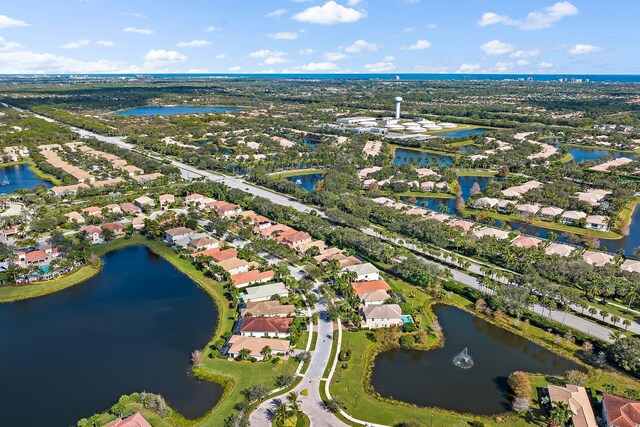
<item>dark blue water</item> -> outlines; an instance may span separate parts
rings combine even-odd
[[[615,159],[617,158],[624,157],[633,158],[637,155],[633,153],[626,153],[618,151],[610,150],[605,150],[594,148],[587,148],[571,146],[566,146],[568,152],[573,156],[573,160],[580,163],[600,159],[605,157],[610,156]]]
[[[318,181],[322,180],[324,175],[321,173],[313,173],[315,174],[295,175],[297,176],[286,177],[286,179],[290,181],[295,183],[298,188],[304,189],[310,192],[314,189]]]
[[[478,183],[480,190],[484,189],[487,186],[491,179],[490,177],[464,176],[456,178],[461,188],[461,195],[465,201],[471,196],[473,185],[474,183]],[[416,201],[415,204],[419,206],[428,208],[436,211],[440,211],[440,205],[443,204],[449,207],[449,213],[454,213],[455,198],[431,197],[416,197]],[[500,178],[493,178],[494,180],[498,180]],[[403,200],[407,200],[406,196]]]
[[[432,73],[424,74],[420,73],[394,74],[273,74],[235,74],[231,73],[211,74],[192,74],[177,73],[173,74],[146,74],[144,78],[165,79],[190,79],[213,78],[238,78],[255,80],[266,79],[280,79],[295,80],[306,79],[329,80],[396,80],[396,75],[401,80],[419,81],[424,80],[466,80],[470,81],[489,80],[520,80],[530,78],[534,81],[546,81],[557,82],[560,78],[567,79],[588,79],[592,82],[616,82],[627,83],[640,82],[640,75],[613,75],[573,74],[484,74]],[[139,79],[141,75],[131,74],[102,74],[100,78],[112,76],[117,77],[130,77]],[[62,78],[68,78],[72,75],[61,75]],[[92,77],[89,73],[86,77]]]
[[[440,136],[452,138],[457,138],[485,133],[486,129],[481,128],[477,128],[475,129],[471,129],[442,133],[441,133],[436,136]]]
[[[426,208],[436,211],[440,212],[442,211],[440,206],[443,205],[447,206],[449,210],[448,209],[447,213],[454,213],[455,199],[453,198],[426,197],[416,197],[415,205]],[[407,201],[408,199],[406,196],[401,199]]]
[[[167,262],[140,245],[114,251],[104,256],[104,268],[98,275],[83,283],[51,295],[19,302],[0,304],[0,391],[0,410],[2,414],[2,425],[27,427],[75,425],[76,420],[107,409],[123,394],[145,391],[161,394],[173,408],[190,418],[200,417],[219,400],[223,388],[213,383],[199,381],[190,375],[190,355],[193,350],[204,347],[214,332],[217,316],[216,308],[210,297],[192,281]]]
[[[414,165],[430,167],[429,166],[437,167],[438,166],[443,167],[452,163],[454,157],[445,155],[429,153],[427,152],[402,148],[396,148],[393,163],[396,165],[411,164],[413,160]]]
[[[238,108],[210,106],[170,106],[166,107],[148,106],[143,107],[139,107],[115,113],[116,116],[145,116],[168,115],[193,114],[222,113],[238,111]]]
[[[54,187],[51,182],[37,178],[33,172],[29,169],[29,165],[22,164],[22,165],[7,166],[0,168],[0,190],[0,194],[8,194],[20,189],[31,189],[41,184],[45,185],[47,188]],[[6,185],[5,177],[9,181]]]
[[[449,306],[436,306],[434,310],[442,327],[445,338],[443,348],[426,351],[396,349],[384,352],[376,358],[371,377],[371,382],[375,390],[384,396],[423,406],[432,406],[460,412],[486,415],[506,412],[511,408],[508,393],[507,378],[510,373],[519,370],[527,372],[558,375],[572,369],[581,369],[578,365],[553,353],[547,349],[458,308]],[[453,358],[466,347],[475,364],[469,369],[462,369],[453,365]]]

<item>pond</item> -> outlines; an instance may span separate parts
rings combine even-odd
[[[436,167],[437,166],[443,167],[448,165],[453,161],[454,157],[449,155],[437,154],[416,150],[401,148],[396,148],[393,163],[395,165],[409,164],[413,163],[418,166],[424,166],[428,167],[432,166]]]
[[[482,128],[473,128],[475,129],[471,129],[441,133],[436,136],[439,136],[451,138],[459,138],[467,136],[482,134],[486,133],[486,129]]]
[[[581,163],[601,159],[611,155],[614,159],[624,157],[634,158],[636,154],[612,150],[606,150],[595,148],[588,148],[572,146],[566,146],[567,151],[572,155],[574,161]]]
[[[13,193],[17,190],[22,189],[31,189],[42,184],[49,188],[53,187],[53,183],[39,178],[29,169],[29,165],[25,164],[21,164],[17,165],[2,167],[0,169],[0,194],[8,194]]]
[[[461,195],[465,201],[470,197],[474,183],[478,183],[480,190],[484,189],[492,179],[495,181],[500,180],[505,178],[497,178],[473,176],[463,176],[456,178],[461,189]],[[434,210],[439,212],[441,203],[449,207],[449,213],[454,213],[455,198],[437,197],[416,197],[416,200],[414,204]],[[402,200],[408,200],[405,196]]]
[[[314,189],[318,181],[322,180],[324,176],[322,173],[315,173],[311,174],[307,174],[291,176],[286,178],[286,179],[295,183],[298,188],[304,189],[310,192]]]
[[[119,116],[147,116],[170,115],[199,114],[218,113],[233,112],[241,110],[240,108],[236,108],[220,106],[144,106],[116,112],[114,115]]]
[[[190,373],[190,356],[192,351],[206,345],[216,326],[217,312],[213,301],[203,290],[169,263],[142,246],[132,246],[109,253],[103,257],[103,271],[86,282],[44,297],[0,305],[0,340],[2,347],[0,354],[0,407],[4,425],[26,427],[75,425],[76,420],[107,409],[123,394],[145,391],[161,394],[173,408],[189,418],[199,417],[217,403],[223,389],[217,384],[197,380]]]
[[[422,406],[438,407],[459,412],[486,415],[507,412],[511,407],[508,395],[507,377],[511,373],[518,370],[548,374],[563,374],[568,370],[580,368],[577,364],[561,357],[530,341],[455,307],[439,305],[434,308],[445,336],[444,348],[427,351],[394,349],[380,354],[376,359],[371,378],[374,389],[382,395]],[[461,369],[453,364],[453,358],[466,347],[475,364],[469,369]]]

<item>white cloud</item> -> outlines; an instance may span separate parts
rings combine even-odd
[[[204,68],[199,68],[197,69],[189,69],[187,72],[187,73],[192,74],[205,74],[209,73],[209,70]]]
[[[602,48],[594,45],[584,44],[577,44],[575,45],[569,49],[569,53],[574,55],[578,55],[587,54],[598,52],[602,50]]]
[[[81,39],[83,40],[72,41],[60,46],[61,48],[66,49],[77,49],[84,46],[88,45],[91,41],[88,39]]]
[[[238,72],[242,70],[243,69],[239,66],[233,66],[229,68],[228,67],[228,71],[233,72]]]
[[[480,65],[476,63],[468,64],[470,63],[463,63],[460,67],[457,72],[460,73],[474,73],[480,70]]]
[[[389,72],[396,69],[395,65],[391,62],[386,60],[389,59],[393,60],[393,58],[385,58],[385,60],[380,62],[369,64],[365,64],[364,67],[367,71],[375,73]]]
[[[516,65],[520,66],[524,66],[529,65],[529,61],[524,59],[519,59],[521,60],[516,61]]]
[[[205,40],[192,40],[190,41],[186,41],[177,43],[177,47],[202,47],[207,46],[211,44],[211,41]]]
[[[99,40],[101,41],[97,41],[96,44],[103,47],[115,47],[116,45],[117,44],[113,41],[107,40]]]
[[[324,53],[323,57],[327,60],[330,61],[334,61],[341,60],[347,58],[347,55],[343,53],[339,52],[326,52],[328,53]]]
[[[432,45],[429,41],[424,39],[420,39],[415,43],[411,45],[407,46],[404,46],[399,49],[403,50],[423,50],[432,47]]]
[[[2,28],[17,27],[27,27],[31,25],[23,21],[18,19],[11,18],[5,15],[0,15],[0,29]]]
[[[272,51],[268,49],[262,49],[262,50],[251,52],[249,55],[250,58],[258,58],[277,57],[281,57],[286,55],[286,53],[281,51]]]
[[[514,64],[510,62],[506,62],[502,61],[503,62],[497,62],[494,67],[494,68],[490,70],[490,72],[499,73],[505,73],[512,69]]]
[[[126,27],[121,31],[128,33],[134,33],[144,35],[150,35],[154,34],[154,31],[150,29],[146,29],[133,27]]]
[[[322,6],[313,6],[293,16],[293,19],[302,22],[306,22],[323,25],[330,25],[344,23],[350,23],[358,21],[366,16],[365,12],[343,6],[332,0],[326,3]]]
[[[16,42],[11,42],[7,41],[4,37],[0,36],[0,51],[3,51],[16,49],[21,47],[21,44]]]
[[[515,51],[509,55],[515,58],[527,58],[535,56],[536,56],[541,52],[537,49],[532,49],[534,50],[525,51],[521,50]]]
[[[368,42],[364,40],[360,39],[353,43],[351,46],[341,47],[341,49],[349,53],[359,53],[365,51],[374,52],[379,50],[379,46],[376,44]]]
[[[314,49],[312,48],[302,48],[304,49],[300,49],[298,52],[299,55],[309,55],[314,53]]]
[[[323,62],[319,63],[309,63],[303,66],[295,67],[293,68],[298,71],[319,72],[333,72],[338,70],[339,68],[337,65],[331,62]]]
[[[348,0],[347,3],[348,6],[352,6],[352,7],[357,5],[361,3],[362,3],[363,0]]]
[[[481,50],[490,55],[501,55],[509,53],[513,51],[513,45],[497,40],[492,40],[480,46]]]
[[[188,57],[176,51],[172,50],[156,49],[151,49],[144,57],[145,63],[145,67],[149,67],[153,68],[186,61]]]
[[[288,62],[290,61],[285,58],[277,56],[272,56],[274,57],[268,57],[264,59],[263,63],[264,65],[268,65],[279,64]]]
[[[133,12],[123,12],[125,13],[120,13],[121,17],[122,16],[132,17],[142,19],[147,19],[147,15],[143,14],[145,13]],[[83,1],[89,2],[89,0],[85,0]]]
[[[221,60],[226,58],[226,54],[222,53],[215,56],[216,59],[220,59]]]
[[[539,64],[538,62],[538,67],[544,69],[548,69],[553,67],[553,64],[552,64],[548,62],[540,62]]]
[[[207,32],[211,32],[218,31],[219,29],[218,27],[212,26],[208,26],[202,31]]]
[[[287,9],[283,9],[278,9],[273,11],[266,14],[265,17],[279,17],[283,15],[287,12]]]
[[[403,33],[410,33],[415,32],[415,29],[411,27],[408,27],[402,30]]]
[[[414,71],[421,73],[448,73],[450,72],[448,67],[446,66],[436,66],[420,65],[416,65],[418,66],[414,66]]]
[[[427,29],[428,28],[432,30],[434,30],[439,27],[438,26],[436,23],[431,23],[427,25]]]
[[[90,61],[84,61],[48,53],[40,53],[28,51],[11,51],[9,52],[0,52],[0,73],[5,74],[37,74],[48,73],[52,74],[75,73],[132,73],[141,72],[140,67],[130,66],[122,62],[104,60]]]
[[[282,32],[272,33],[268,35],[271,38],[275,40],[294,40],[298,38],[299,34],[297,32],[285,31],[287,32]]]
[[[562,1],[537,11],[530,12],[524,20],[519,20],[513,19],[506,15],[500,15],[493,12],[484,13],[477,24],[482,27],[491,25],[500,24],[516,27],[523,30],[535,30],[547,28],[551,26],[565,17],[578,14],[578,9],[571,3],[567,1]]]

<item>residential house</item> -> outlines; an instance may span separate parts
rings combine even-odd
[[[165,231],[165,238],[169,243],[173,243],[178,240],[194,235],[195,231],[189,228],[185,227],[176,227],[178,228],[173,228]]]
[[[156,206],[154,200],[149,197],[145,196],[140,196],[142,197],[139,197],[134,200],[134,204],[142,209],[146,207],[152,207]]]
[[[82,227],[80,231],[86,233],[86,239],[90,241],[93,244],[103,243],[102,229],[95,225],[87,225],[89,226]]]
[[[169,209],[167,208],[175,203],[175,199],[174,195],[170,194],[164,194],[159,196],[159,201],[160,207],[164,210]]]
[[[515,202],[510,200],[500,199],[497,205],[497,211],[500,213],[510,213],[514,211],[511,209],[515,209]]]
[[[271,270],[264,271],[262,272],[258,270],[250,270],[242,273],[231,275],[230,278],[236,288],[241,288],[249,286],[255,284],[264,283],[274,279],[275,273]]]
[[[385,280],[379,279],[381,280],[376,280],[356,282],[352,282],[351,285],[353,289],[355,294],[359,296],[366,292],[377,291],[377,290],[390,291],[391,287],[387,283]]]
[[[499,199],[486,197],[481,197],[474,201],[473,207],[476,209],[490,209],[497,205],[499,203]]]
[[[144,228],[144,221],[147,218],[141,215],[139,216],[137,216],[131,220],[132,227],[136,230],[140,230]]]
[[[219,248],[221,244],[221,242],[217,240],[207,236],[201,237],[190,240],[187,246],[189,249],[197,251],[206,251],[204,250]]]
[[[312,242],[312,238],[309,233],[300,231],[292,230],[292,232],[286,233],[281,234],[276,240],[288,247],[293,249],[297,249],[302,246],[310,244]]]
[[[460,228],[467,232],[471,231],[471,230],[475,225],[474,223],[469,221],[463,220],[457,220],[452,223],[453,226]]]
[[[239,331],[241,336],[260,337],[267,337],[284,338],[289,335],[289,331],[294,318],[268,317],[243,317],[240,323]]]
[[[272,355],[285,355],[291,351],[290,341],[281,339],[257,337],[253,336],[248,336],[234,335],[229,338],[227,353],[231,358],[237,358],[243,349],[247,349],[250,351],[249,356],[258,360],[263,360],[264,357],[261,351],[266,347],[270,347]]]
[[[96,217],[102,217],[102,210],[100,207],[92,206],[91,207],[87,207],[82,209],[82,212],[86,215]]]
[[[106,229],[111,230],[116,238],[123,237],[125,236],[125,227],[122,223],[118,222],[113,222],[109,223],[104,223],[101,225],[102,229]]]
[[[370,281],[381,280],[380,276],[379,271],[375,266],[370,263],[364,263],[360,264],[351,266],[342,269],[342,271],[348,272],[355,273],[355,281]]]
[[[551,384],[547,387],[551,403],[562,402],[568,405],[573,414],[571,421],[575,427],[598,427],[594,413],[591,404],[590,399],[585,388],[573,385],[560,386]]]
[[[522,248],[532,248],[540,246],[542,244],[542,240],[534,237],[524,235],[520,235],[515,238],[511,241],[511,246]]]
[[[131,203],[127,202],[120,204],[120,207],[123,213],[128,214],[137,214],[142,212],[141,208]]]
[[[279,282],[277,283],[269,284],[251,287],[246,288],[244,292],[241,296],[241,298],[245,303],[254,302],[267,301],[274,297],[286,298],[289,294],[289,292],[283,283]]]
[[[64,214],[65,218],[66,216],[70,222],[74,222],[78,224],[83,224],[85,223],[85,219],[80,213],[76,212],[72,212]]]
[[[106,205],[105,208],[110,214],[121,214],[123,213],[121,207],[117,204],[108,204],[110,205]]]
[[[530,217],[535,215],[540,210],[540,206],[536,204],[528,204],[524,203],[526,204],[520,204],[516,205],[516,214],[523,217]]]
[[[200,194],[195,193],[189,195],[185,197],[184,201],[184,205],[186,206],[190,206],[196,204],[198,204],[203,200],[204,196]]]
[[[60,255],[58,249],[50,246],[47,246],[42,249],[40,249],[28,252],[18,252],[14,260],[16,262],[22,266],[25,267],[29,265],[34,265],[41,266],[48,265],[50,261],[56,258]]]
[[[541,209],[540,210],[537,215],[539,219],[552,222],[556,220],[563,212],[563,209],[556,207],[545,207]]]
[[[560,222],[567,225],[578,226],[581,221],[587,217],[586,213],[579,211],[566,211],[561,214],[560,218]]]
[[[604,392],[602,402],[602,417],[607,427],[636,427],[640,426],[640,402],[606,393]]]
[[[104,426],[105,427],[152,427],[150,423],[138,412],[128,417],[123,419],[119,418]]]
[[[212,206],[220,218],[227,219],[231,218],[241,213],[242,209],[238,205],[221,201],[213,202]]]
[[[371,329],[389,327],[394,325],[401,326],[403,323],[401,316],[402,315],[401,308],[398,304],[384,304],[382,305],[372,305],[366,306],[363,310],[364,320],[362,327]]]
[[[231,276],[249,271],[250,263],[244,260],[235,257],[233,258],[226,259],[217,263],[217,265],[221,267],[224,270]]]
[[[545,254],[550,255],[556,255],[564,257],[568,257],[574,252],[576,248],[572,246],[564,244],[558,243],[550,243],[545,249]]]
[[[640,273],[640,261],[638,260],[626,259],[622,264],[620,268],[624,271]]]
[[[483,227],[473,231],[472,234],[479,238],[485,237],[487,236],[492,237],[496,239],[503,240],[509,237],[509,231],[501,230],[489,227]]]
[[[380,305],[385,303],[390,297],[386,290],[373,290],[369,291],[365,291],[358,295],[361,302],[365,307],[371,305]]]
[[[597,267],[602,267],[609,263],[614,263],[616,259],[612,255],[602,252],[597,252],[588,250],[583,253],[582,259],[587,263]]]
[[[277,301],[270,300],[268,301],[257,301],[247,302],[244,308],[240,308],[240,315],[244,317],[248,316],[261,317],[290,317],[296,312],[296,307],[291,304],[282,305]]]
[[[607,231],[609,228],[609,218],[605,216],[599,215],[590,215],[586,217],[585,223],[585,227],[589,229],[603,231]]]

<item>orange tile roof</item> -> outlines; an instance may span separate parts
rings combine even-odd
[[[378,290],[391,290],[391,287],[383,280],[373,280],[375,281],[356,282],[352,282],[351,284],[356,294],[360,295],[365,292],[369,291]]]

